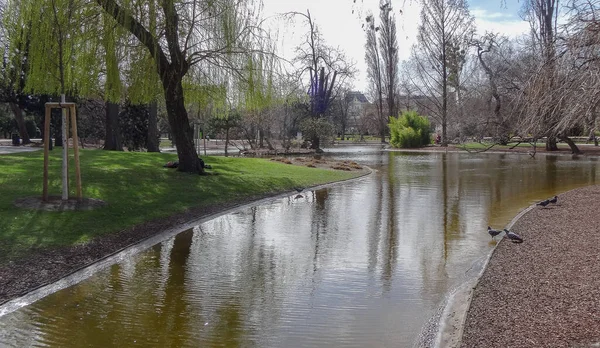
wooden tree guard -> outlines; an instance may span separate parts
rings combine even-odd
[[[78,201],[82,199],[82,193],[81,176],[79,156],[78,139],[76,118],[75,103],[66,102],[66,103],[50,102],[45,104],[44,144],[44,160],[43,183],[43,192],[42,201],[48,201],[48,171],[49,157],[50,135],[50,122],[51,110],[56,108],[69,110],[69,114],[71,118],[70,123],[72,130],[74,155],[76,178],[76,192]],[[66,143],[68,152],[69,135],[67,131],[67,136]],[[67,116],[67,129],[68,130],[69,121]],[[67,186],[68,184],[68,176],[67,178]]]

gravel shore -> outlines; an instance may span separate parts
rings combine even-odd
[[[578,189],[559,195],[558,204],[532,209],[517,221],[512,230],[523,236],[524,242],[517,245],[504,238],[497,247],[475,289],[465,323],[461,347],[600,347],[600,209],[600,186],[591,186]]]

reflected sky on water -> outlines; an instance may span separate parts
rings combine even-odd
[[[531,157],[511,154],[421,153],[382,152],[376,147],[347,147],[328,154],[337,158],[352,159],[377,169],[373,175],[354,181],[275,200],[268,204],[246,208],[204,223],[107,269],[76,285],[57,292],[35,303],[0,318],[0,346],[120,347],[139,346],[202,347],[405,347],[413,344],[423,325],[438,307],[446,294],[471,274],[493,245],[486,231],[487,225],[502,228],[522,209],[536,201],[573,188],[596,183],[597,159],[545,156]]]

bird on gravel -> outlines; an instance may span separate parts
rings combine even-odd
[[[556,195],[551,199],[550,198],[549,203],[554,204],[558,203],[557,202],[558,197]]]
[[[505,234],[507,238],[508,238],[514,243],[522,243],[523,241],[522,237],[515,233],[506,229],[504,229]]]
[[[540,206],[545,207],[549,204],[550,204],[550,200],[546,199],[546,200],[540,202],[536,204],[536,205]]]
[[[496,236],[503,232],[500,230],[492,229],[489,225],[488,228],[488,233],[493,237],[491,238],[495,240],[495,236]]]

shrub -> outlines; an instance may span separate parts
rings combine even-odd
[[[321,147],[321,144],[325,144],[332,141],[334,139],[335,131],[333,124],[321,117],[317,118],[309,117],[301,122],[300,127],[303,137],[307,141],[311,141],[311,148],[316,149]]]
[[[411,148],[420,147],[428,144],[431,142],[430,135],[430,125],[429,121],[426,117],[418,115],[416,111],[405,111],[398,118],[390,117],[388,126],[390,130],[391,137],[390,142],[393,147],[402,148]]]

